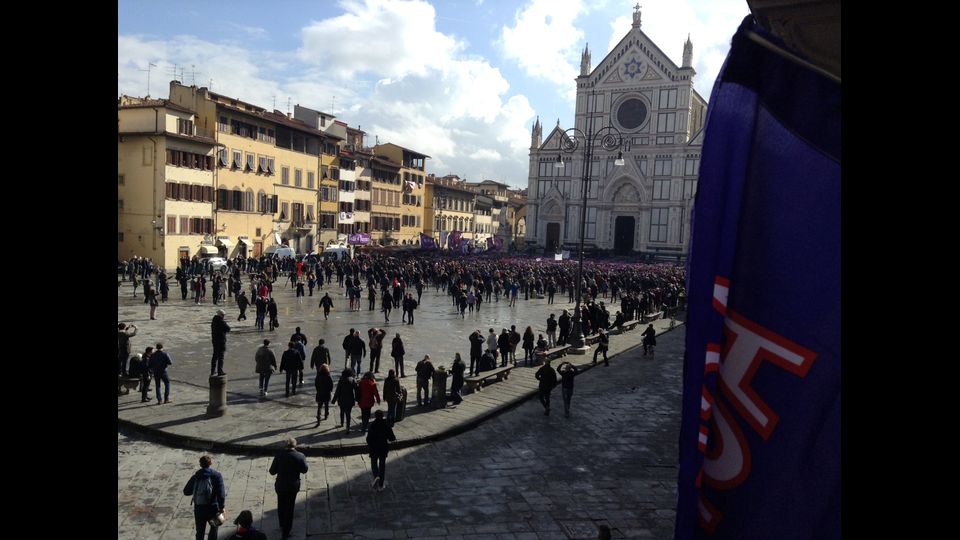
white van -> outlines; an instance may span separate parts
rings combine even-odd
[[[349,247],[343,246],[331,246],[324,249],[321,255],[324,259],[331,259],[339,261],[345,261],[350,259]]]
[[[265,254],[269,255],[276,258],[280,258],[287,257],[294,258],[296,257],[296,253],[294,249],[286,246],[270,246],[265,250]]]

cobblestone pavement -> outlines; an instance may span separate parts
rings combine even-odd
[[[297,500],[293,538],[497,538],[538,539],[596,538],[596,524],[609,524],[617,538],[671,538],[673,533],[684,329],[680,327],[660,337],[655,358],[643,357],[639,348],[622,354],[607,368],[595,368],[577,377],[571,419],[564,419],[559,388],[552,393],[553,414],[546,416],[537,400],[531,400],[455,438],[391,452],[387,462],[387,489],[380,494],[371,490],[369,460],[364,454],[332,458],[308,457],[310,469]],[[180,490],[197,466],[200,451],[172,449],[118,433],[118,539],[185,539],[193,537],[192,507]],[[258,525],[272,539],[279,538],[273,480],[267,472],[271,458],[214,454],[214,467],[223,473],[227,487],[227,511],[231,518],[244,509],[252,510]],[[233,525],[221,527],[220,539],[231,535]]]

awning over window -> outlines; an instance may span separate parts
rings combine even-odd
[[[222,238],[218,238],[217,241],[217,246],[220,246],[225,247],[228,251],[233,248],[233,243],[230,239]]]
[[[248,247],[253,247],[253,243],[246,237],[239,237],[238,240],[240,244],[244,244]]]

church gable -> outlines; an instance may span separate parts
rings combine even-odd
[[[672,80],[678,77],[680,68],[665,54],[638,28],[633,28],[607,55],[590,74],[590,83],[632,83],[642,81],[649,81]]]
[[[563,142],[569,140],[569,138],[558,124],[548,136],[544,142],[539,148],[539,150],[558,150]]]

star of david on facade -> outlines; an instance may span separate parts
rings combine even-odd
[[[624,64],[624,75],[634,78],[636,76],[640,74],[641,65],[639,61],[635,58],[631,58],[628,62]]]

